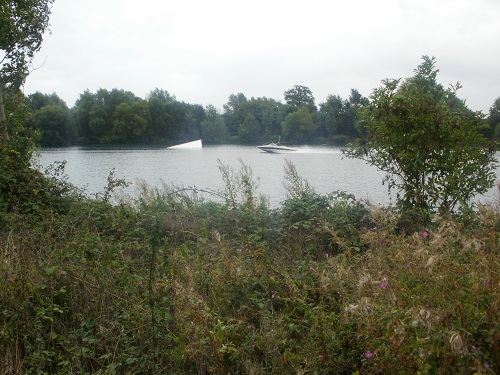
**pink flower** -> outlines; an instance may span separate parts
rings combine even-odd
[[[485,363],[484,366],[484,367],[488,369],[490,367],[489,363]]]
[[[371,358],[373,354],[372,352],[368,350],[369,351],[365,352],[365,356],[367,359]]]
[[[386,289],[387,287],[387,283],[386,282],[382,282],[380,285],[381,290],[382,289]]]
[[[275,295],[273,293],[271,297],[273,300],[275,297]]]
[[[425,229],[423,233],[422,231],[422,236],[425,238],[429,236],[429,233],[427,229],[426,230]]]

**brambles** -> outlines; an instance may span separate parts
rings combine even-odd
[[[14,373],[207,373],[433,373],[495,373],[500,365],[499,286],[499,206],[483,206],[472,221],[462,222],[436,217],[425,225],[417,223],[405,227],[399,211],[371,205],[341,191],[323,197],[315,193],[289,164],[297,188],[279,209],[272,209],[251,199],[257,194],[247,167],[227,174],[233,186],[243,185],[226,198],[219,196],[219,203],[202,198],[200,189],[154,189],[144,186],[139,200],[113,205],[107,200],[60,194],[62,187],[50,190],[60,201],[64,210],[1,213],[0,248],[0,367]]]

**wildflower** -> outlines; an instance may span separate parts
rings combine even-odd
[[[386,289],[387,287],[387,283],[386,282],[382,282],[380,285],[381,290],[382,289]]]
[[[485,283],[485,288],[489,288],[490,286],[490,280],[487,280]]]
[[[313,270],[313,266],[311,266],[310,265],[309,270]]]
[[[490,366],[489,363],[485,363],[484,366],[487,370]]]
[[[473,345],[472,348],[474,350],[478,349],[477,348],[477,347]]]
[[[273,300],[275,297],[275,295],[273,293],[271,297]]]
[[[325,253],[325,257],[328,259],[329,258],[329,254],[327,253]]]
[[[426,230],[425,229],[423,233],[422,231],[422,236],[425,238],[429,236],[429,233],[427,229]]]
[[[372,352],[368,350],[369,351],[365,352],[365,356],[367,359],[371,358],[373,354]]]

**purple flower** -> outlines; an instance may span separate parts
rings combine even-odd
[[[477,348],[477,347],[473,345],[472,348],[474,350],[478,349]]]
[[[313,266],[310,266],[309,269],[312,270],[313,270]]]
[[[485,288],[489,288],[490,286],[490,280],[487,280],[485,283]]]
[[[488,369],[490,367],[489,363],[485,363],[484,366],[484,367]]]
[[[368,350],[368,351],[365,352],[365,356],[367,359],[371,358],[373,354],[372,352]]]
[[[422,231],[422,236],[425,238],[429,236],[429,233],[427,229],[426,230],[425,229],[423,233]]]
[[[387,287],[387,283],[386,282],[382,282],[380,285],[381,290],[382,289],[386,289]]]
[[[273,300],[275,297],[275,295],[273,293],[271,297]]]

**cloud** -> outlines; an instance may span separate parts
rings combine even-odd
[[[500,2],[493,0],[392,0],[344,2],[321,0],[300,1],[268,0],[243,1],[215,0],[210,2],[199,0],[168,2],[157,0],[132,1],[128,0],[76,0],[55,2],[51,19],[52,35],[46,37],[35,64],[46,63],[28,77],[25,92],[55,92],[71,105],[85,89],[114,88],[129,90],[142,97],[156,87],[167,90],[179,100],[222,108],[229,95],[241,92],[248,97],[268,97],[283,101],[283,92],[297,84],[309,86],[319,104],[334,93],[346,98],[353,87],[367,97],[383,78],[410,77],[424,54],[437,57],[437,65],[441,72],[439,79],[443,84],[462,82],[464,86],[462,93],[472,109],[486,111],[500,93],[500,51],[496,46],[500,38]]]

